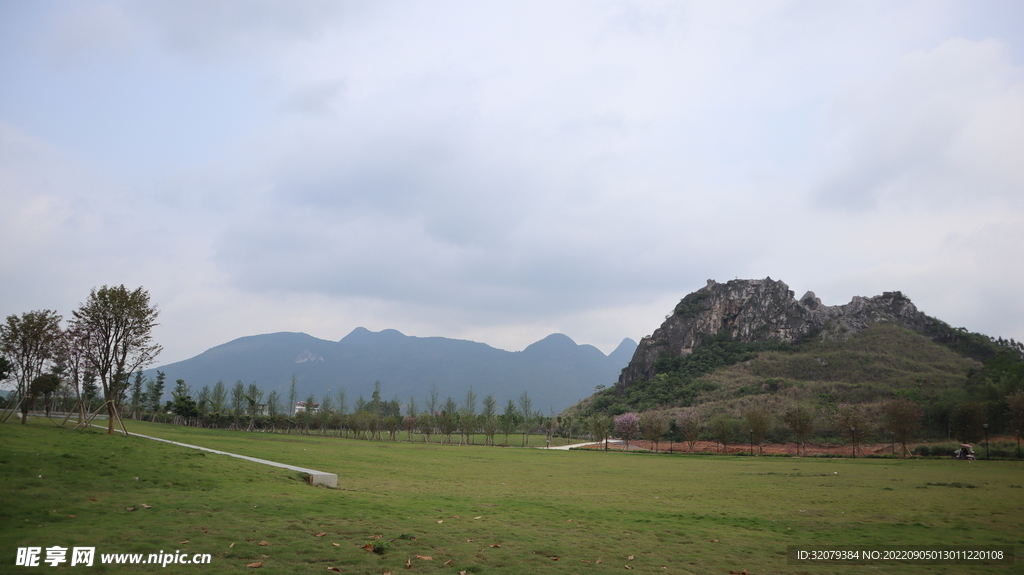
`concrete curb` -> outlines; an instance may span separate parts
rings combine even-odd
[[[337,488],[338,476],[334,474],[272,461],[227,452],[199,446],[187,444],[150,436],[134,433],[129,435],[167,443],[175,445],[233,457],[256,463],[282,468],[307,474],[309,483],[314,486],[318,485],[322,485],[329,488]],[[105,429],[106,427],[93,425]],[[123,432],[118,429],[117,432]]]

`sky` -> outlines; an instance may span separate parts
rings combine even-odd
[[[682,297],[713,280],[769,277],[785,281],[798,297],[810,289],[828,306],[900,289],[923,311],[955,326],[995,336],[1024,337],[1024,3],[969,1],[546,2],[92,1],[0,1],[0,316],[52,308],[68,318],[96,286],[145,287],[161,312],[154,338],[165,347],[157,365],[183,360],[237,337],[290,330],[337,341],[357,326],[479,341],[514,352],[556,331],[608,353],[626,336],[637,340],[653,332]]]

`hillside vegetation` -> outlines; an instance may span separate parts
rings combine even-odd
[[[845,339],[825,339],[818,337],[797,344],[737,342],[724,335],[706,338],[688,357],[664,353],[654,365],[655,375],[628,385],[601,390],[577,405],[570,413],[586,416],[694,407],[704,420],[720,414],[739,420],[751,407],[763,408],[777,417],[796,406],[807,406],[825,421],[842,404],[860,404],[868,415],[879,413],[883,403],[896,398],[909,398],[921,408],[926,436],[947,436],[957,406],[967,404],[979,406],[993,433],[1011,433],[1006,397],[1024,388],[1024,363],[1017,343],[1005,342],[940,325],[926,335],[888,322],[880,322]],[[819,435],[828,435],[828,425],[820,425]]]

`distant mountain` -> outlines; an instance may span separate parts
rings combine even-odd
[[[517,400],[524,390],[528,392],[536,409],[559,411],[592,393],[597,385],[612,386],[632,356],[637,344],[627,337],[608,357],[591,345],[579,345],[563,334],[553,334],[529,346],[521,352],[509,352],[476,342],[438,337],[412,337],[391,329],[375,332],[359,327],[337,342],[319,339],[303,333],[278,333],[243,337],[210,349],[190,359],[158,367],[145,373],[153,378],[157,369],[166,373],[168,394],[176,379],[184,379],[195,392],[222,379],[229,387],[239,380],[247,385],[254,382],[267,393],[275,389],[286,398],[292,376],[296,377],[299,396],[302,400],[311,393],[320,398],[330,390],[332,396],[345,387],[350,407],[361,394],[368,401],[376,381],[380,381],[384,400],[397,396],[404,405],[413,396],[421,410],[435,383],[442,402],[449,396],[461,403],[471,385],[478,399],[478,408],[483,397],[492,392],[502,405],[509,399]]]

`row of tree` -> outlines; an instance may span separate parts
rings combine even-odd
[[[908,398],[900,396],[872,409],[862,404],[832,404],[824,400],[818,407],[796,406],[780,414],[774,414],[764,407],[747,408],[739,420],[721,413],[705,421],[695,407],[675,411],[650,411],[639,414],[628,412],[615,417],[593,415],[589,418],[594,436],[603,440],[603,430],[612,431],[627,441],[640,437],[654,443],[657,451],[659,441],[686,442],[690,451],[699,440],[710,440],[718,443],[724,452],[731,443],[748,443],[763,453],[763,445],[771,439],[796,439],[801,456],[806,454],[806,445],[823,423],[847,442],[854,456],[861,452],[861,443],[881,440],[900,445],[904,456],[911,454],[908,446],[922,428],[923,411],[918,403]],[[951,413],[949,435],[963,443],[979,442],[988,428],[986,407],[978,402],[965,402],[957,405]],[[1019,440],[1024,430],[1024,391],[1017,391],[1006,398],[1011,429]]]
[[[78,411],[80,424],[88,420],[88,410],[100,391],[108,414],[108,433],[113,433],[132,374],[151,364],[163,348],[151,340],[158,312],[145,288],[130,290],[122,286],[105,286],[91,290],[89,297],[72,314],[72,319],[62,326],[63,317],[53,310],[34,311],[8,316],[0,328],[1,380],[12,379],[16,386],[2,417],[4,422],[20,408],[23,424],[39,397],[49,408],[51,396],[59,395],[62,387],[74,395],[74,409]]]
[[[162,373],[158,371],[156,380],[147,382],[140,376],[136,377],[128,407],[132,417],[171,420],[184,425],[257,431],[312,433],[381,440],[385,437],[395,441],[403,430],[410,441],[415,433],[428,442],[436,435],[446,442],[472,443],[476,435],[484,435],[484,444],[495,445],[495,435],[503,434],[506,446],[511,435],[522,434],[522,445],[530,445],[530,435],[540,432],[549,436],[557,431],[562,418],[535,409],[528,392],[524,392],[515,400],[509,398],[502,409],[493,393],[479,399],[471,386],[461,403],[449,396],[442,402],[436,384],[432,387],[421,408],[413,396],[404,405],[397,396],[390,400],[382,399],[380,382],[375,382],[375,388],[369,400],[360,395],[350,407],[348,393],[344,388],[318,398],[311,394],[298,402],[297,381],[293,376],[286,399],[275,390],[267,394],[255,383],[247,385],[238,380],[230,390],[221,380],[212,386],[205,386],[193,396],[191,388],[182,380],[178,380],[170,401],[157,410],[147,409],[146,400],[155,396],[142,390],[144,386],[154,393],[161,389]]]

